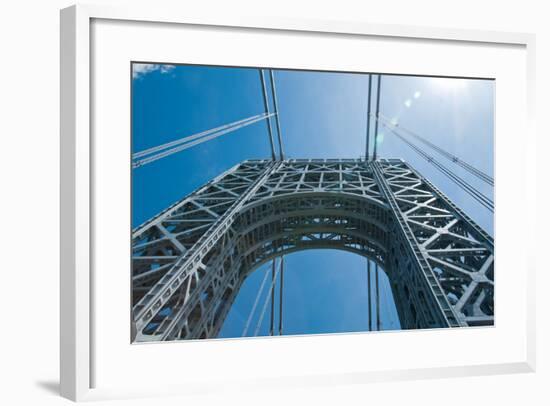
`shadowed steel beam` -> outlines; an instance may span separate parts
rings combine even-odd
[[[369,159],[369,155],[370,133],[370,127],[371,105],[371,100],[372,76],[373,75],[369,74],[368,89],[368,95],[367,116],[366,141],[366,145],[365,160],[368,161]],[[370,322],[370,317],[369,319],[369,324]]]
[[[373,145],[373,160],[376,160],[377,154],[377,150],[378,128],[378,123],[379,109],[380,103],[381,81],[381,76],[379,73],[378,77],[377,90],[376,112],[376,116],[377,120],[375,122],[374,147]]]
[[[279,148],[280,159],[284,161],[284,152],[283,147],[282,136],[280,127],[280,123],[278,107],[277,96],[275,84],[275,80],[273,70],[270,69],[270,78],[272,91],[273,95],[275,115],[275,120],[277,129]]]
[[[284,257],[281,257],[280,270],[280,288],[279,309],[279,335],[283,335],[283,299],[284,267]]]
[[[263,69],[260,69],[259,71],[262,87],[263,92],[264,108],[266,114],[269,114],[269,106],[266,86]],[[268,117],[268,130],[270,141],[271,151],[273,160],[276,160],[274,141],[272,131],[271,121]]]

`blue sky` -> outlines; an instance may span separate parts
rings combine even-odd
[[[162,65],[134,65],[132,96],[132,153],[264,112],[258,69]],[[380,112],[493,176],[493,147],[494,81],[432,78],[384,75],[382,79]],[[285,155],[291,158],[357,158],[364,155],[366,123],[368,75],[360,74],[277,70],[275,74]],[[285,257],[284,318],[284,334],[324,333],[366,330],[368,325],[366,259],[350,253],[331,250],[297,252]],[[266,122],[260,122],[133,170],[132,221],[135,227],[228,168],[243,160],[271,157]],[[378,156],[404,158],[451,198],[489,233],[493,235],[493,216],[394,136],[379,127]],[[240,336],[265,272],[270,272],[270,266],[255,271],[245,282],[221,332],[222,337]],[[382,329],[395,329],[399,326],[387,279],[381,271]],[[434,152],[429,151],[439,160],[492,199],[493,189]],[[269,316],[269,308],[260,333],[266,335]]]

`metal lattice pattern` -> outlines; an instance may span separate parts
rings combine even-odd
[[[493,297],[494,247],[493,239],[478,226],[433,185],[402,161],[384,159],[374,164],[377,172],[381,173],[390,192],[388,199],[396,205],[393,211],[408,236],[407,240],[415,255],[443,311],[449,315],[448,319],[451,325],[493,325],[494,305]]]
[[[358,253],[376,261],[388,272],[402,327],[419,328],[493,324],[493,240],[433,186],[401,160],[382,160],[374,163],[357,160],[287,160],[278,162],[259,160],[243,162],[210,182],[135,230],[133,236],[133,315],[136,341],[216,337],[240,287],[250,272],[275,257],[299,250],[319,248],[340,249]]]

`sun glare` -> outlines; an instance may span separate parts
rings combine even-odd
[[[468,81],[466,79],[450,78],[434,78],[430,80],[434,89],[441,92],[445,92],[456,93],[464,90],[467,86]]]

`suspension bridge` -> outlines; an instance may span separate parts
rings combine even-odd
[[[254,115],[132,154],[133,170],[206,142],[260,122],[266,122],[271,154],[270,159],[247,160],[225,171],[132,231],[132,340],[139,342],[217,337],[231,307],[246,278],[257,269],[270,263],[271,273],[266,272],[242,332],[242,336],[257,335],[269,308],[269,335],[284,335],[283,312],[284,255],[308,249],[339,249],[367,257],[369,300],[367,309],[357,309],[368,314],[369,330],[381,330],[379,280],[380,268],[387,274],[402,329],[485,326],[494,324],[494,239],[438,188],[402,159],[378,157],[379,126],[383,128],[492,214],[494,201],[452,169],[456,165],[489,186],[494,186],[493,177],[430,141],[420,134],[393,122],[380,111],[383,75],[369,75],[366,113],[365,156],[354,159],[298,159],[285,157],[278,108],[275,72],[270,69],[258,69],[265,111]],[[278,326],[275,326],[275,284],[279,286]],[[253,326],[254,315],[259,313],[258,322]],[[376,279],[371,287],[371,271]]]

